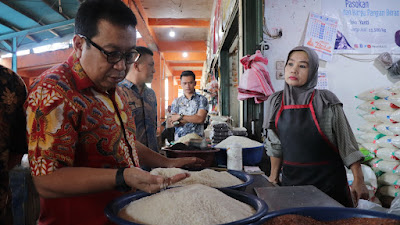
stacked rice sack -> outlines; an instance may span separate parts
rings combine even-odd
[[[393,86],[366,91],[355,97],[363,101],[357,108],[359,114],[366,122],[358,128],[359,133],[356,135],[358,143],[361,145],[360,150],[368,150],[368,154],[364,153],[369,159],[365,164],[370,166],[377,176],[378,191],[377,189],[378,196],[384,196],[395,197],[400,195],[400,145],[400,82],[396,82]]]

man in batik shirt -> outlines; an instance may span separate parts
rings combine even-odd
[[[151,83],[153,79],[153,75],[155,71],[153,56],[153,52],[148,48],[139,45],[136,49],[140,55],[138,61],[132,64],[130,69],[126,77],[119,85],[127,99],[134,115],[136,128],[136,136],[137,140],[154,151],[158,152],[158,147],[156,134],[157,130],[157,99],[154,90],[146,86],[146,83]]]
[[[172,104],[172,115],[169,120],[175,125],[175,140],[177,140],[181,137],[191,133],[195,133],[200,136],[204,136],[204,122],[206,118],[208,110],[208,102],[206,97],[196,93],[195,90],[196,83],[195,78],[195,74],[191,71],[183,71],[180,77],[181,85],[183,89],[184,95],[175,99]]]
[[[15,72],[0,65],[0,224],[13,224],[12,219],[11,202],[12,198],[9,186],[9,176],[8,171],[16,165],[20,163],[23,154],[27,152],[26,131],[26,120],[23,105],[27,97],[27,92],[26,87],[22,79]]]
[[[104,213],[105,206],[113,199],[132,189],[140,189],[147,192],[156,192],[166,184],[176,182],[187,177],[186,173],[179,174],[171,178],[153,175],[139,168],[140,164],[150,167],[179,167],[190,164],[199,164],[201,160],[194,158],[169,159],[151,150],[139,142],[135,141],[134,119],[131,115],[128,103],[116,87],[125,77],[131,63],[135,62],[139,56],[136,50],[136,18],[130,9],[120,0],[86,0],[80,6],[75,18],[75,34],[73,38],[73,53],[64,63],[43,73],[32,86],[26,105],[29,160],[35,186],[41,198],[41,209],[38,224],[104,225],[108,223]]]

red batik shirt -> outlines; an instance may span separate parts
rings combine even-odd
[[[27,117],[27,126],[29,159],[32,176],[47,175],[62,167],[85,167],[102,168],[139,167],[139,161],[135,146],[135,134],[134,119],[131,115],[128,103],[118,89],[111,90],[107,93],[96,89],[93,83],[85,73],[78,59],[73,53],[66,62],[43,73],[32,86],[28,99],[25,104]],[[116,195],[106,191],[105,194],[95,194],[80,197],[53,199],[41,199],[42,208],[41,217],[44,221],[50,217],[56,217],[56,224],[62,224],[77,223],[73,221],[66,222],[69,213],[76,218],[80,212],[73,212],[78,208],[75,204],[89,206],[94,203],[101,210],[100,215],[104,216],[103,212],[106,202]],[[95,195],[103,199],[103,203],[99,203],[96,199]],[[60,214],[50,207],[56,207]],[[42,224],[53,224],[50,222],[43,222]],[[83,217],[87,217],[87,213],[83,213]],[[65,215],[64,219],[58,219]],[[65,205],[69,205],[67,210]],[[91,211],[94,209],[85,209]]]

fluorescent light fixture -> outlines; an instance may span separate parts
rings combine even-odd
[[[26,49],[26,50],[17,51],[17,56],[21,56],[30,54],[30,49]]]
[[[188,53],[187,52],[183,52],[182,55],[182,56],[186,58],[187,56],[188,58]]]
[[[171,29],[169,33],[170,38],[171,37],[175,37],[175,32]]]
[[[8,58],[12,57],[12,53],[9,53],[1,55],[1,58]]]
[[[41,53],[49,51],[53,51],[62,49],[66,49],[69,48],[69,43],[67,42],[60,42],[58,43],[51,44],[47,45],[44,45],[39,47],[33,48],[33,52],[36,53],[34,54]]]

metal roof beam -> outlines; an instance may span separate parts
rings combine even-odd
[[[21,29],[17,28],[8,22],[2,19],[0,19],[0,24],[2,24],[4,26],[8,27],[8,28],[13,30],[17,32],[13,32],[16,33],[21,32]],[[33,41],[37,43],[41,42],[40,41],[30,35],[27,35],[28,38]],[[0,39],[0,40],[4,40],[5,39]],[[15,37],[13,36],[9,38]],[[7,39],[9,39],[8,37]]]
[[[34,16],[27,12],[22,10],[7,2],[4,2],[2,3],[13,9],[19,13],[30,19],[43,26],[46,25],[46,24],[39,20],[35,18],[34,17]],[[49,32],[50,32],[54,35],[58,37],[60,37],[62,36],[55,31],[50,29]]]
[[[12,52],[12,48],[10,44],[3,40],[4,41],[0,41],[0,43],[8,50],[6,51]]]
[[[72,18],[67,15],[59,11],[59,7],[55,6],[54,2],[52,5],[48,0],[42,0],[42,2],[43,2],[55,11],[65,18],[65,19],[69,20]],[[57,2],[59,1],[54,1]]]
[[[50,24],[43,26],[33,28],[24,30],[21,31],[8,34],[0,35],[0,41],[10,39],[14,37],[25,36],[31,34],[40,32],[51,29],[60,27],[67,26],[72,24],[73,25],[75,21],[75,19],[71,19],[69,20],[68,20],[52,24]]]

